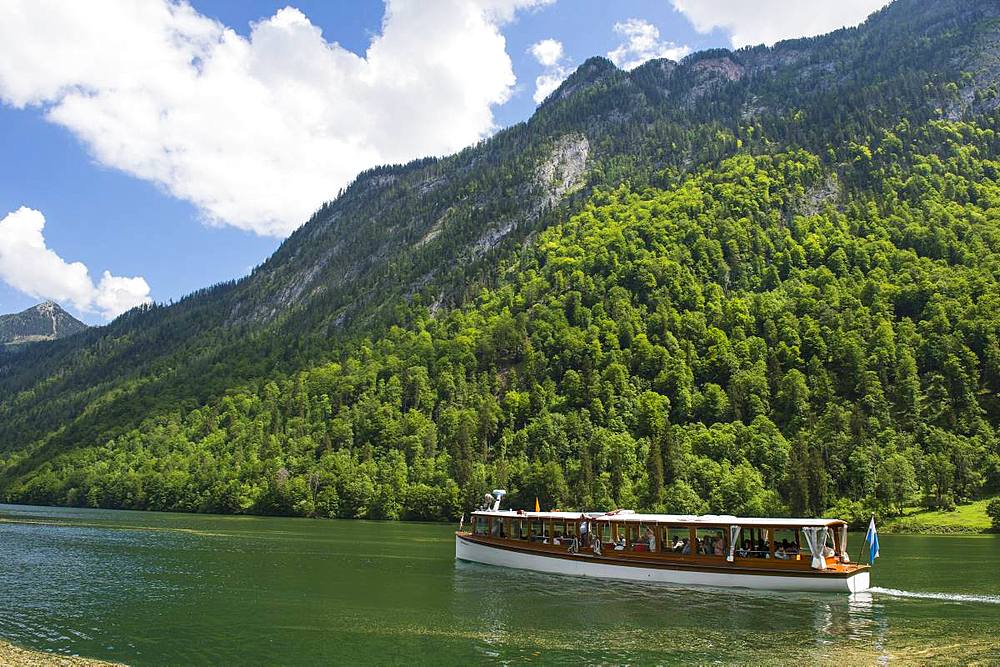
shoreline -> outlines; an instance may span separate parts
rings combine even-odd
[[[996,531],[989,529],[981,529],[973,527],[961,527],[942,525],[913,526],[904,524],[897,526],[890,524],[878,528],[880,534],[905,535],[921,535],[966,537],[975,536],[987,536],[1000,534]],[[855,532],[864,532],[862,529]]]
[[[125,667],[120,663],[113,663],[96,659],[77,656],[73,656],[30,649],[12,643],[0,637],[0,664],[12,667]]]
[[[270,519],[294,519],[308,521],[348,521],[397,523],[439,525],[449,525],[458,522],[450,521],[426,521],[399,519],[363,519],[320,517],[310,517],[269,514],[187,512],[183,511],[117,508],[99,508],[59,505],[46,505],[28,504],[6,501],[0,502],[0,506],[6,505],[10,507],[43,509],[88,510],[150,514],[172,514],[196,517],[228,517]],[[1000,532],[986,525],[939,524],[927,522],[919,518],[924,512],[886,519],[878,527],[881,534],[955,536],[986,536],[1000,534]],[[857,526],[851,525],[850,529],[852,533],[858,532],[864,533],[867,528],[866,524]]]

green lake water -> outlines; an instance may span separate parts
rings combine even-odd
[[[883,536],[870,594],[853,596],[698,589],[554,576],[454,562],[454,526],[421,524],[185,515],[0,505],[0,638],[35,649],[145,665],[437,664],[816,664],[1000,664],[1000,536]],[[860,536],[853,535],[852,557],[858,551]]]

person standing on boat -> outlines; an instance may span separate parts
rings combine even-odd
[[[649,552],[656,552],[656,544],[655,535],[651,527],[647,526],[645,535],[648,546]]]

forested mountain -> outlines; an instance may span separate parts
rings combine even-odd
[[[0,358],[0,492],[7,500],[115,507],[386,518],[452,518],[497,484],[510,488],[515,504],[539,496],[545,505],[755,513],[892,512],[917,497],[937,507],[1000,489],[997,391],[1000,387],[1000,190],[997,81],[1000,76],[1000,8],[995,3],[898,0],[857,28],[766,47],[697,53],[678,63],[654,60],[629,73],[591,58],[546,101],[532,119],[450,157],[370,170],[315,215],[247,278],[203,291],[172,305],[136,309],[107,326]]]
[[[0,315],[0,347],[63,338],[87,329],[87,325],[73,317],[54,302],[47,301],[15,314]]]

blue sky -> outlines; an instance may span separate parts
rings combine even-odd
[[[385,32],[383,66],[362,71],[362,61],[338,50],[327,63],[325,40],[361,57],[382,34],[385,7],[380,0],[290,2],[299,12],[282,11],[286,2],[193,0],[189,11],[108,19],[90,43],[85,30],[103,18],[82,12],[53,18],[60,9],[24,10],[15,22],[2,14],[24,8],[1,8],[0,43],[13,44],[10,68],[0,67],[0,220],[23,207],[33,210],[0,223],[0,313],[19,311],[45,298],[55,298],[88,323],[100,323],[146,297],[163,303],[202,287],[241,276],[272,253],[290,230],[362,168],[430,153],[448,153],[494,130],[527,119],[535,108],[536,77],[546,73],[558,79],[588,58],[626,48],[630,65],[649,57],[821,32],[858,21],[881,1],[846,0],[807,15],[780,11],[783,0],[766,0],[753,13],[729,0],[707,0],[693,9],[690,0],[556,0],[482,0],[502,8],[487,14],[470,13],[464,23],[420,16],[435,0],[409,7],[401,0]],[[178,82],[196,92],[172,94],[173,42],[165,42],[166,53],[131,53],[151,41],[143,30],[161,30],[156,21],[169,21],[169,30],[199,40],[213,20],[232,29],[240,39],[205,38],[210,49],[225,41],[234,48],[210,57],[246,58],[211,80],[232,88],[220,100],[246,94],[248,102],[220,117],[217,103],[199,101],[214,89]],[[43,63],[33,46],[53,39],[68,52]],[[182,68],[205,68],[210,55],[184,53]],[[289,110],[302,115],[312,134],[280,119]],[[277,90],[274,110],[257,106],[270,85]],[[546,66],[531,46],[550,39]],[[397,112],[401,99],[422,98],[415,108]],[[228,121],[238,118],[242,124],[227,138]],[[240,79],[245,68],[258,68],[251,81]],[[205,113],[206,136],[197,133],[201,113]],[[82,91],[83,107],[66,90]],[[115,73],[143,62],[135,73]],[[311,33],[309,23],[322,31],[322,39]],[[262,21],[271,32],[250,28]],[[777,9],[766,22],[758,14]],[[509,80],[505,57],[517,81]]]

